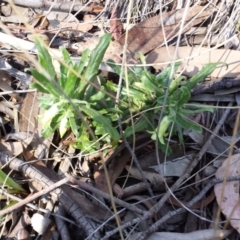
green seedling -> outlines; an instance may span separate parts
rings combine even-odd
[[[124,123],[124,137],[129,138],[137,132],[146,131],[151,134],[152,139],[159,140],[160,146],[165,146],[165,139],[170,133],[171,128],[173,134],[177,134],[180,140],[183,141],[183,129],[191,129],[199,132],[203,129],[198,125],[188,119],[189,115],[206,111],[213,111],[212,107],[196,104],[186,104],[189,100],[191,95],[191,91],[197,84],[205,79],[216,67],[220,63],[210,63],[204,66],[196,75],[191,78],[184,84],[180,85],[183,78],[182,76],[175,78],[170,65],[159,74],[153,74],[145,67],[135,67],[127,69],[127,76],[128,80],[124,82],[121,88],[120,101],[117,110],[115,107],[115,98],[118,86],[98,73],[99,66],[101,63],[105,52],[111,40],[111,36],[108,33],[101,38],[99,43],[93,51],[85,50],[79,63],[73,61],[66,49],[60,48],[62,55],[63,61],[60,62],[60,74],[56,73],[53,66],[52,59],[44,45],[40,41],[36,41],[36,45],[38,52],[39,63],[43,69],[39,70],[33,68],[29,70],[37,81],[31,85],[45,95],[40,100],[40,106],[46,110],[44,114],[38,118],[44,126],[43,134],[46,138],[58,128],[61,138],[70,128],[76,137],[75,147],[87,152],[95,151],[107,143],[116,146],[120,137],[117,127],[117,120],[120,117]],[[109,60],[108,64],[119,76],[121,71],[121,66],[117,66],[113,61]],[[130,112],[134,115],[135,124],[131,127]],[[164,109],[160,124],[157,123],[162,110]],[[176,63],[174,67],[174,74],[177,70],[180,63]],[[144,65],[145,61],[144,56],[140,53],[140,58]],[[124,80],[126,76],[122,76]]]
[[[85,149],[89,152],[96,150],[99,146],[94,146],[94,142],[101,134],[108,133],[103,140],[116,146],[120,137],[118,132],[112,123],[112,120],[116,114],[113,103],[113,99],[106,95],[107,90],[105,86],[107,81],[101,76],[97,76],[100,63],[101,63],[105,52],[111,40],[111,36],[108,33],[101,38],[99,43],[93,51],[85,50],[82,55],[81,61],[77,63],[72,60],[66,49],[60,48],[64,62],[60,62],[60,73],[58,74],[55,72],[51,57],[41,41],[35,41],[38,52],[39,63],[42,69],[28,69],[37,81],[32,84],[32,87],[45,94],[39,101],[41,107],[45,109],[45,113],[38,117],[44,128],[42,135],[48,138],[57,128],[62,138],[70,127],[76,137],[76,141],[75,146],[81,149]],[[99,85],[98,89],[93,85]],[[93,128],[93,134],[91,134],[91,128]]]
[[[169,66],[162,72],[156,75],[153,74],[145,68],[136,68],[128,70],[129,92],[126,91],[126,82],[122,89],[121,99],[127,101],[132,101],[132,105],[133,107],[132,112],[143,112],[134,126],[127,126],[125,130],[125,137],[129,137],[136,132],[145,131],[149,132],[154,140],[158,139],[161,145],[165,145],[165,139],[169,134],[171,126],[173,129],[173,134],[177,134],[181,143],[183,140],[183,129],[191,129],[198,132],[202,132],[202,127],[188,119],[189,115],[200,113],[206,111],[213,111],[213,108],[205,105],[187,104],[191,96],[191,91],[196,85],[198,83],[202,81],[216,68],[219,63],[209,63],[202,68],[199,73],[189,79],[184,85],[180,86],[183,77],[181,76],[175,79],[170,79],[171,71],[171,66]],[[162,119],[159,126],[157,120],[162,110],[166,93],[168,94],[166,100]],[[109,64],[116,73],[120,75],[121,67],[117,66],[111,61]],[[145,64],[145,57],[140,53],[140,58],[143,64]],[[174,73],[176,72],[180,64],[181,63],[176,63],[174,67]],[[110,89],[114,90],[113,85]]]
[[[8,176],[0,169],[0,182],[3,184],[8,188],[7,191],[13,193],[17,193],[21,192],[24,193],[25,191],[22,187],[11,178]]]

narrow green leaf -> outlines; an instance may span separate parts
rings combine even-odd
[[[65,90],[65,83],[66,85],[68,78],[67,80],[67,75],[69,70],[67,66],[66,66],[61,63],[60,64],[60,81],[59,83],[63,90],[64,88]],[[71,64],[72,62],[70,55],[66,49],[62,47],[60,47],[61,55],[62,53],[64,63],[67,65]]]
[[[33,83],[29,86],[32,88],[38,89],[37,90],[37,91],[47,94],[49,94],[49,91],[44,87],[40,84],[36,82]]]
[[[144,93],[144,92],[139,89],[135,89],[138,87],[136,85],[136,88],[130,88],[128,92],[126,88],[127,87],[122,87],[121,91],[121,95],[124,96],[128,97],[126,98],[132,97],[140,101],[145,101],[147,99]],[[109,81],[108,80],[107,84],[106,84],[109,89],[115,92],[117,92],[118,86],[116,84],[112,83]]]
[[[76,88],[79,81],[78,77],[76,75],[73,71],[76,67],[76,63],[72,64],[69,63],[69,67],[66,78],[67,78],[67,80],[64,87],[64,91],[69,97],[73,97],[70,95],[73,94],[73,90],[74,92]]]
[[[120,65],[116,65],[116,64],[113,60],[109,59],[107,62],[107,63],[112,69],[116,74],[120,75],[121,73],[121,66]]]
[[[105,35],[101,37],[99,42],[95,49],[91,52],[90,58],[86,70],[83,75],[86,80],[91,80],[93,76],[94,76],[98,73],[99,67],[99,66],[101,63],[105,53],[110,43],[111,39],[112,38],[110,34],[105,34]]]
[[[46,89],[46,91],[47,91],[53,95],[58,98],[62,95],[61,94],[52,82],[48,79],[42,74],[35,69],[29,69],[29,70],[33,76],[42,86],[42,87]]]
[[[49,126],[53,119],[57,114],[60,114],[61,108],[62,107],[63,107],[61,102],[60,102],[53,104],[48,110],[44,112],[44,114],[39,116],[39,119],[42,124],[43,128],[45,128]]]
[[[199,105],[200,108],[196,109],[189,109],[181,108],[178,110],[178,114],[179,113],[183,115],[187,115],[186,116],[193,114],[191,115],[195,114],[200,113],[207,111],[214,113],[212,112],[214,112],[214,108],[213,108],[209,106],[204,107],[203,105],[202,109]]]
[[[89,100],[91,102],[96,103],[105,97],[105,93],[103,93],[100,89],[97,93],[92,95]]]
[[[59,125],[59,129],[60,137],[62,138],[66,132],[68,128],[68,118],[65,116],[63,117],[62,118]]]
[[[186,102],[188,102],[191,96],[191,94],[188,88],[184,86],[183,86],[179,89],[177,90],[179,91],[175,91],[173,95],[174,100],[178,102],[177,103],[178,108],[183,106]]]
[[[5,183],[5,185],[13,189],[21,192],[25,192],[25,190],[17,183],[11,178],[8,176],[0,169],[0,181],[1,183]]]
[[[35,39],[35,45],[38,51],[38,56],[40,64],[53,79],[55,79],[56,75],[56,73],[54,67],[52,63],[52,58],[49,53],[47,49],[45,48],[43,40]]]
[[[142,71],[142,69],[140,68],[135,67],[133,70],[133,71],[128,69],[127,74],[129,84],[132,84],[136,82],[139,82],[139,77]],[[113,60],[109,59],[107,62],[107,63],[112,69],[116,74],[120,75],[121,73],[121,66],[117,65],[116,64]],[[122,75],[124,76],[122,76],[125,81],[125,74]]]
[[[173,116],[168,115],[164,116],[162,120],[158,129],[158,138],[161,144],[165,144],[164,139],[164,137],[168,134],[167,131],[171,123],[174,122],[174,118],[172,117]]]
[[[179,138],[179,142],[182,144],[184,142],[183,133],[183,129],[181,125],[177,122],[174,124],[175,132],[177,132],[178,138]]]
[[[187,77],[181,76],[180,75],[177,79],[173,80],[172,81],[169,88],[169,96],[173,94],[178,88],[182,80],[186,78]]]
[[[125,137],[127,138],[131,136],[132,136],[134,130],[135,133],[145,130],[149,128],[149,118],[148,120],[146,119],[147,115],[146,113],[146,116],[141,118],[136,124],[133,125],[135,126],[129,126],[125,129],[124,134]]]
[[[63,59],[65,63],[68,63],[72,61],[71,58],[70,54],[69,53],[65,48],[61,46],[59,49],[60,49]]]
[[[82,54],[81,56],[81,60],[79,64],[78,65],[78,66],[76,70],[79,74],[82,74],[84,68],[87,64],[88,60],[88,57],[90,53],[90,50],[89,49],[85,49]]]
[[[176,121],[182,128],[187,129],[191,129],[197,132],[202,132],[202,130],[201,126],[197,125],[198,124],[191,122],[193,121],[188,120],[179,114],[177,113],[176,117]]]
[[[41,96],[38,100],[39,100],[39,105],[40,107],[46,109],[44,110],[48,110],[56,101],[56,98],[52,95],[48,94],[48,95]]]
[[[88,84],[88,79],[86,79],[82,76],[84,71],[84,67],[87,66],[88,58],[90,51],[89,49],[85,49],[82,54],[81,59],[81,61],[77,64],[76,69],[76,70],[80,76],[79,83],[78,81],[78,86],[76,86],[74,93],[72,95],[73,98],[78,98],[82,96],[83,96],[84,92],[83,92],[86,87]]]
[[[69,122],[71,129],[76,137],[77,138],[79,138],[79,131],[77,127],[76,121],[74,117],[70,117],[69,120]]]
[[[157,83],[163,86],[163,87],[167,87],[168,85],[168,83],[172,69],[172,65],[170,63],[161,73],[157,74],[155,79]],[[179,67],[181,63],[182,62],[175,62],[174,65],[173,74],[172,78]]]
[[[43,127],[42,134],[43,136],[47,138],[51,136],[59,127],[59,126],[62,116],[61,114],[57,114],[54,118],[53,117],[49,125],[47,125],[44,129]]]
[[[227,65],[224,63],[218,62],[216,63],[209,63],[203,66],[201,70],[195,75],[188,80],[188,82],[183,86],[186,86],[190,91],[195,87],[197,83],[201,82],[209,75],[215,70],[218,65],[222,64]]]
[[[104,128],[106,132],[110,134],[110,135],[113,139],[116,144],[120,138],[118,131],[114,128],[109,120],[103,116],[97,111],[96,111],[93,109],[85,106],[81,106],[81,110],[87,114],[89,116],[95,121],[103,125]]]
[[[158,87],[154,84],[153,79],[153,77],[150,72],[147,72],[143,71],[141,75],[141,81],[143,84],[144,88],[151,92],[156,92],[157,88]]]
[[[146,63],[146,59],[144,55],[140,52],[137,53],[137,54],[139,57],[141,62],[144,66],[144,71],[147,72]]]

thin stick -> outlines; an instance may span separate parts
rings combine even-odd
[[[152,215],[159,211],[159,210],[170,196],[171,195],[173,195],[173,191],[178,188],[185,179],[189,177],[191,173],[194,168],[198,163],[204,154],[207,150],[212,141],[217,134],[224,122],[228,115],[230,111],[230,107],[232,106],[232,103],[229,103],[227,108],[224,113],[222,117],[215,128],[212,134],[202,148],[199,153],[194,159],[184,175],[181,176],[169,190],[153,208],[146,213],[143,217],[139,217],[132,220],[126,223],[121,226],[121,229],[123,229],[141,221],[146,219],[151,218]],[[117,232],[118,229],[114,229],[114,230],[106,234],[104,238],[102,239],[107,239],[112,235]],[[158,226],[163,223],[162,220],[166,218],[165,217],[165,216],[157,222],[154,226]],[[183,211],[187,210],[185,209],[179,208]],[[150,232],[147,232],[147,234],[150,234]],[[170,215],[172,216],[172,211]],[[181,211],[179,209],[177,211]],[[189,207],[188,204],[187,207]]]
[[[203,146],[199,153],[193,160],[185,173],[181,176],[179,178],[168,190],[168,191],[153,208],[149,210],[148,214],[144,216],[145,219],[148,218],[152,217],[155,213],[159,211],[160,209],[170,196],[171,195],[173,195],[173,192],[180,186],[182,182],[190,176],[192,171],[196,166],[209,147],[212,141],[215,137],[219,131],[221,127],[224,123],[231,109],[230,108],[232,105],[232,103],[229,103],[227,108],[222,116],[222,117],[215,128],[213,132],[206,142]]]
[[[110,201],[113,200],[114,200],[115,203],[123,207],[141,215],[143,215],[147,213],[147,211],[141,209],[134,205],[130,204],[127,203],[122,200],[115,197],[110,196],[110,194],[108,194],[100,190],[95,188],[84,182],[82,182],[69,175],[68,174],[68,179],[70,183],[75,184],[77,184],[79,187],[96,194]]]
[[[51,191],[59,187],[68,182],[68,177],[65,177],[65,178],[61,180],[38,192],[24,199],[12,206],[6,209],[0,211],[0,216],[11,212],[19,208],[24,205],[29,203],[39,197],[50,192]]]
[[[150,227],[149,227],[147,231],[144,232],[138,240],[144,240],[150,234],[156,231],[159,227],[162,224],[174,215],[179,214],[186,211],[186,208],[188,208],[190,208],[194,204],[203,198],[204,196],[208,191],[208,190],[212,188],[215,184],[224,182],[225,181],[235,181],[240,179],[240,176],[234,176],[226,179],[227,178],[215,179],[211,180],[202,190],[201,192],[190,201],[187,203],[185,208],[180,208],[176,210],[172,211],[167,214],[162,218],[155,223]]]
[[[146,238],[146,236],[153,232],[162,224],[172,217],[176,215],[184,212],[188,210],[185,209],[188,208],[189,208],[194,204],[202,199],[205,195],[215,184],[221,183],[225,180],[222,178],[220,179],[213,179],[203,188],[201,192],[190,201],[186,204],[186,208],[180,208],[179,208],[176,210],[168,212],[165,216],[160,219],[155,223],[145,232],[144,232],[138,240],[141,240]],[[121,229],[124,229],[133,225],[134,224],[138,223],[141,220],[143,220],[143,218],[138,217],[140,218],[136,218],[122,225],[121,224]],[[118,228],[117,228],[113,230],[106,233],[106,234],[102,239],[102,240],[106,240],[114,234],[118,232]],[[240,180],[240,175],[236,176],[235,176],[227,178],[227,181],[235,181]]]

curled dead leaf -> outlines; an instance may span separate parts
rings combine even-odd
[[[113,36],[115,40],[119,40],[122,34],[123,27],[122,23],[117,17],[117,13],[118,9],[116,7],[112,12],[110,20],[110,32],[112,36]]]
[[[154,186],[164,182],[164,177],[158,173],[151,172],[145,171],[143,171],[145,178]],[[128,172],[134,177],[138,179],[142,180],[142,177],[139,171],[136,167],[131,167],[128,165],[125,166],[125,167]]]
[[[221,64],[217,66],[217,68],[208,76],[216,78],[229,77],[233,78],[239,76],[240,72],[239,51],[226,49],[212,49],[201,47],[203,48],[194,47],[196,48],[188,47],[179,47],[177,50],[177,57],[178,58],[174,59],[176,47],[164,47],[155,50],[148,54],[146,61],[149,64],[153,64],[154,69],[163,69],[172,61],[178,61],[182,62],[178,70],[178,71],[183,73],[184,75],[191,76],[196,75],[204,65],[210,62],[221,62],[226,64]]]
[[[212,14],[213,8],[205,9],[201,6],[195,6],[188,9],[187,13],[185,13],[185,9],[174,10],[169,12],[164,12],[161,16],[163,20],[162,22],[159,15],[144,20],[129,30],[128,35],[127,41],[128,45],[128,49],[132,52],[140,52],[144,54],[149,52],[154,49],[158,47],[166,41],[172,38],[177,35],[180,29],[180,23],[183,19],[183,15],[186,14],[186,18],[184,24],[184,28],[181,33],[181,34],[185,33],[191,29],[191,27],[202,22]],[[122,35],[119,41],[122,45],[125,43],[125,35]]]
[[[214,186],[214,190],[216,197],[217,202],[222,212],[226,217],[226,218],[230,220],[230,224],[240,233],[240,226],[239,221],[240,217],[240,213],[239,190],[239,185],[240,187],[239,181],[229,181],[225,184],[224,182],[217,184]],[[219,167],[216,173],[216,178],[226,178],[239,175],[240,171],[240,154],[236,154],[229,158],[225,159],[221,167]]]

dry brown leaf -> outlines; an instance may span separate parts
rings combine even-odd
[[[34,135],[34,131],[33,134],[25,134],[26,136],[27,137],[18,142],[7,142],[3,139],[1,139],[0,144],[0,152],[3,153],[4,153],[10,156],[15,156],[15,157],[19,155],[23,152],[23,146],[26,147],[32,142]]]
[[[228,69],[224,63],[220,65],[210,75],[210,77],[219,78],[228,77],[232,77],[232,78],[236,77],[240,74],[240,70],[239,51],[226,49],[215,49],[201,48],[183,47],[179,47],[177,53],[177,59],[187,59],[181,61],[181,65],[179,71],[185,70],[182,73],[188,76],[192,76],[198,73],[201,68],[206,64],[210,62],[222,62],[228,64]],[[159,69],[164,69],[169,62],[175,60],[174,59],[176,47],[164,47],[155,50],[149,53],[146,60],[148,64],[153,63],[154,68]],[[163,63],[168,62],[164,65],[154,65],[154,63]]]
[[[202,230],[200,230],[188,233],[170,232],[156,232],[150,235],[145,239],[148,240],[157,240],[161,239],[168,240],[214,240],[222,239],[228,236],[232,231],[230,230],[207,229],[206,229]],[[134,233],[131,237],[130,239],[132,240],[136,240],[140,238],[141,234],[142,233]]]
[[[164,177],[159,174],[160,173],[156,173],[145,171],[143,171],[143,173],[146,179],[154,186],[164,182]],[[138,179],[142,180],[142,177],[139,171],[136,167],[131,167],[128,165],[125,166],[125,167],[128,172],[134,177]]]
[[[9,73],[5,71],[0,70],[0,89],[4,91],[11,91],[13,90],[11,86],[12,80],[12,79]],[[8,94],[12,97],[18,100],[19,101],[21,100],[21,96],[20,98],[19,94],[11,93],[13,94]]]
[[[121,63],[122,59],[121,54],[122,56],[123,48],[123,47],[119,42],[115,41],[111,41],[109,47],[108,47],[104,56],[103,61],[108,61],[106,60],[110,59],[114,60],[117,63]],[[92,50],[95,48],[99,41],[99,38],[93,38],[89,39],[85,42],[80,42],[73,45],[78,48],[78,54],[81,55],[83,51],[87,48],[91,50]],[[131,58],[131,54],[128,50],[127,52],[127,62],[130,63],[136,63],[136,61]]]
[[[85,214],[93,216],[100,219],[104,219],[109,217],[110,213],[104,207],[100,206],[96,203],[92,202],[85,197],[78,193],[72,190],[69,186],[65,185],[63,185],[62,187],[63,191],[71,198],[76,200],[74,201],[78,204]],[[58,181],[59,177],[55,171],[47,167],[45,163],[42,160],[38,159],[25,149],[24,150],[23,154],[26,161],[31,163],[35,168],[50,179],[54,181]],[[37,185],[32,186],[36,188]]]
[[[34,28],[43,29],[47,29],[49,25],[49,21],[48,21],[47,17],[42,14],[36,14],[36,16],[32,19],[29,21],[29,25],[30,25]]]
[[[214,190],[216,197],[217,202],[222,212],[230,222],[230,223],[234,229],[235,228],[240,234],[240,226],[239,221],[240,217],[240,213],[239,190],[239,185],[240,187],[239,181],[229,181],[225,183],[227,184],[221,183],[217,184],[214,186]],[[232,158],[227,158],[223,163],[221,167],[219,167],[216,173],[216,178],[226,178],[239,175],[240,171],[240,154],[236,154],[231,157]],[[223,190],[223,194],[222,196],[222,192]],[[228,169],[228,171],[225,170]]]
[[[18,214],[22,215],[21,216],[17,223],[14,227],[10,234],[9,233],[8,238],[13,238],[17,236],[17,234],[21,234],[21,233],[20,229],[21,230],[27,227],[28,224],[29,226],[31,222],[30,220],[30,216],[29,216],[27,211],[24,211],[22,214],[22,208],[18,208],[20,209],[17,209]],[[24,239],[26,238],[22,238]],[[27,240],[27,237],[26,239]]]
[[[33,132],[35,128],[34,123],[36,122],[37,118],[38,115],[43,114],[44,110],[39,107],[38,99],[44,94],[35,92],[36,93],[30,93],[29,91],[24,99],[21,107],[20,114],[19,119],[20,117],[19,126],[20,131],[29,132],[27,131]],[[50,143],[52,137],[49,137],[49,139],[44,139],[46,138],[41,137],[42,126],[38,121],[37,123],[37,127],[36,127],[38,131],[35,135],[37,141],[33,141],[31,145],[35,150],[34,155],[38,158],[42,158],[47,156],[48,154]]]
[[[108,174],[111,186],[113,186],[113,185],[122,172],[127,162],[129,161],[130,155],[128,150],[124,149],[121,153],[121,156],[114,158],[118,160],[117,161],[113,161],[109,164],[108,171],[106,174]],[[99,189],[103,191],[108,193],[110,192],[108,187],[107,180],[104,169],[99,169],[101,170],[96,170],[94,173],[94,179],[96,184]]]
[[[122,34],[123,26],[121,21],[117,18],[118,16],[117,17],[118,10],[119,9],[115,8],[112,13],[111,16],[109,24],[110,24],[110,32],[112,36],[113,36],[115,40],[119,40]]]
[[[92,29],[93,25],[93,21],[95,18],[93,15],[87,14],[85,15],[84,16],[84,21],[83,23],[73,22],[60,22],[60,26],[65,28],[69,28],[69,30],[81,31],[82,32],[87,32]]]
[[[127,39],[128,49],[132,52],[140,52],[144,54],[149,52],[164,43],[164,37],[163,30],[167,39],[169,39],[175,35],[179,31],[180,23],[182,19],[185,9],[179,9],[181,10],[176,10],[168,12],[163,13],[162,15],[164,26],[164,30],[162,27],[160,16],[157,16],[147,19],[136,25],[131,29],[129,30],[128,35],[128,41]],[[203,7],[199,6],[190,7],[184,24],[185,26],[182,33],[189,31],[191,27],[201,22],[211,15],[212,11],[211,9],[202,11]],[[123,45],[125,42],[125,34],[118,41]],[[193,21],[191,20],[196,17]]]

